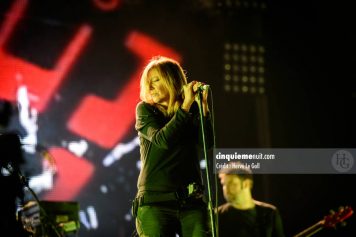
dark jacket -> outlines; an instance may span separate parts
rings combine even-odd
[[[200,168],[200,159],[204,157],[200,155],[202,150],[201,134],[199,113],[197,104],[194,102],[189,113],[185,112],[181,108],[170,118],[165,117],[161,111],[154,106],[144,102],[140,102],[137,106],[136,111],[136,123],[135,127],[138,132],[140,139],[141,169],[138,181],[138,192],[146,191],[173,192],[182,187],[194,182],[198,184],[202,184],[202,180]],[[205,117],[207,144],[210,148],[213,144],[213,132],[209,116]]]

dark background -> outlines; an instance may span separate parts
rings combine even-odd
[[[137,30],[153,37],[182,55],[182,65],[187,72],[189,80],[199,80],[210,84],[213,92],[217,148],[259,148],[263,147],[284,148],[354,148],[355,121],[354,110],[355,101],[354,72],[348,57],[354,53],[349,42],[353,29],[349,26],[351,21],[346,6],[341,3],[328,4],[322,1],[255,1],[258,5],[263,4],[267,8],[250,7],[253,1],[241,1],[242,6],[230,7],[229,2],[233,5],[237,1],[205,1],[201,0],[153,1],[136,0],[116,1],[120,4],[107,12],[102,10],[92,1],[34,0],[29,2],[28,9],[7,46],[8,52],[46,68],[51,68],[67,41],[80,24],[87,23],[93,28],[93,33],[87,46],[58,92],[65,99],[62,103],[52,100],[46,110],[39,117],[39,142],[51,146],[60,146],[62,139],[78,139],[65,126],[76,104],[89,92],[110,100],[138,66],[134,56],[124,46],[124,39],[130,31]],[[279,208],[284,222],[286,235],[292,236],[323,218],[329,211],[343,205],[355,205],[354,183],[355,175],[290,175],[272,175],[255,175],[254,195],[256,199],[274,204]],[[93,205],[96,209],[99,220],[99,228],[89,230],[81,227],[80,236],[130,236],[135,227],[133,221],[125,218],[130,209],[130,201],[135,196],[138,171],[136,164],[139,158],[139,152],[137,148],[111,167],[97,169],[92,182],[85,187],[76,198],[83,207]],[[265,46],[266,92],[262,95],[226,92],[223,85],[224,69],[224,46],[226,42],[258,43]],[[334,230],[324,230],[315,236],[355,236],[355,216],[349,218],[347,227]],[[96,157],[101,157],[109,151],[91,142],[87,157],[97,167],[101,165]],[[14,0],[0,2],[0,23]],[[132,125],[123,142],[132,140],[136,135]],[[104,182],[110,189],[105,195],[99,191]],[[219,204],[224,203],[219,186]],[[265,110],[258,110],[263,103]]]

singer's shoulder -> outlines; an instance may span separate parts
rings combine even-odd
[[[151,113],[155,111],[155,107],[152,105],[143,101],[140,101],[136,106],[136,113],[139,114],[144,114]]]

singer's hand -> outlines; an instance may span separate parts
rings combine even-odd
[[[195,99],[198,103],[199,101],[199,97],[197,91],[198,93],[200,89],[205,85],[206,85],[205,83],[201,82],[196,82],[193,87],[194,94],[195,92],[196,94]],[[208,94],[206,89],[204,89],[203,91],[202,89],[203,95],[203,103],[206,102],[207,102],[207,100]]]
[[[203,90],[202,93],[202,101],[203,105],[206,104],[207,104],[208,99],[207,101],[208,95],[208,90]],[[198,103],[199,100],[199,96],[196,96],[197,100]]]
[[[184,111],[189,112],[191,106],[195,99],[195,94],[196,94],[193,87],[197,82],[195,81],[193,81],[183,86],[183,97],[184,99],[181,107]]]
[[[207,101],[208,95],[208,90],[204,90],[200,93],[202,93],[202,101],[203,115],[206,116],[209,112],[208,99]],[[196,96],[196,100],[198,104],[199,105],[200,105],[199,96]]]
[[[208,90],[203,90],[201,91],[202,95],[202,99],[203,113],[205,117],[207,115],[209,111],[208,100],[207,101],[208,95]],[[195,100],[198,104],[199,106],[200,104],[200,100],[199,93],[196,93]],[[195,84],[197,89],[195,90],[198,90],[198,88],[205,85],[204,83],[200,82],[199,82]]]

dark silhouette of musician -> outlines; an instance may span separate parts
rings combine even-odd
[[[22,227],[20,220],[16,217],[17,209],[17,203],[23,202],[24,194],[24,187],[20,173],[20,167],[24,162],[21,146],[20,138],[17,133],[9,131],[7,129],[12,115],[13,109],[11,102],[6,100],[0,99],[0,185],[1,191],[0,214],[0,232],[2,237],[6,232],[6,236],[15,236],[17,237],[28,236]]]

